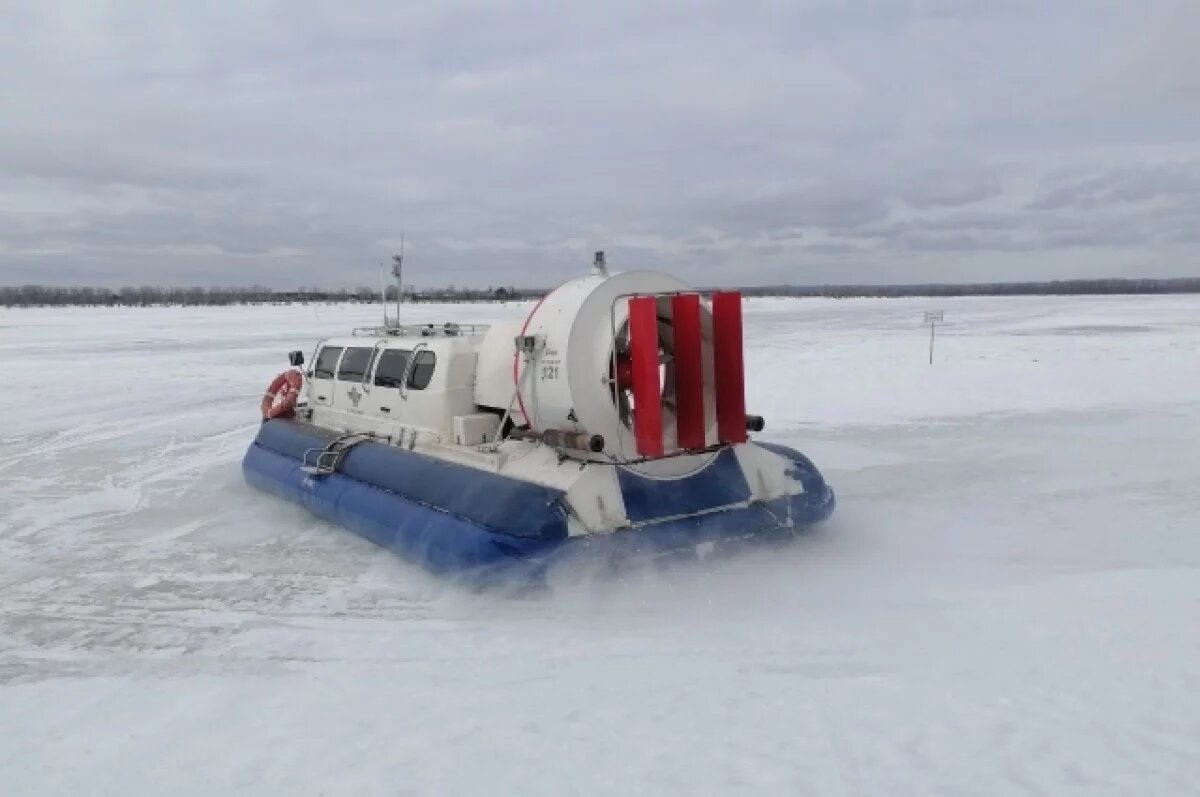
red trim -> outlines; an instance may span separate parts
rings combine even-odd
[[[699,449],[705,447],[704,396],[700,299],[698,294],[680,294],[672,297],[672,322],[674,333],[674,386],[677,422],[678,447],[685,449]]]
[[[513,365],[512,369],[514,386],[519,410],[526,421],[524,423],[532,429],[532,424],[528,415],[521,395],[518,376],[519,352],[514,351],[513,358]],[[548,297],[559,288],[556,287],[539,299],[527,316],[521,328],[520,334],[525,335],[529,325],[534,315]]]
[[[653,296],[637,296],[629,299],[629,324],[634,404],[634,429],[637,451],[641,456],[658,457],[664,454],[662,421],[661,388],[659,376],[659,349],[657,309],[657,298]]]
[[[747,441],[745,401],[741,292],[716,292],[712,297],[716,407],[718,426],[718,437],[721,442],[740,443]]]

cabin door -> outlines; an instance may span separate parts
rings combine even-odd
[[[373,376],[373,398],[378,404],[378,410],[380,415],[399,425],[403,420],[405,402],[401,394],[401,388],[408,366],[410,351],[406,349],[384,349],[378,356]]]
[[[308,374],[308,395],[310,404],[314,406],[330,407],[335,404],[335,377],[338,365],[343,353],[343,347],[337,346],[323,346],[318,353],[314,361],[312,368]]]

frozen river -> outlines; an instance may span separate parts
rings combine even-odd
[[[749,410],[767,418],[765,437],[808,452],[839,494],[839,509],[828,525],[786,549],[605,581],[581,575],[533,598],[475,594],[435,580],[352,535],[243,485],[239,459],[256,431],[259,398],[290,350],[376,319],[376,308],[354,306],[0,311],[0,790],[6,795],[443,794],[1194,795],[1200,766],[1200,296],[919,300],[751,300],[746,307]],[[518,304],[413,308],[414,320],[486,321],[521,314]],[[945,309],[932,368],[921,313]]]

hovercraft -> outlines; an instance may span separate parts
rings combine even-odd
[[[831,515],[835,496],[809,458],[788,447],[749,440],[749,433],[762,431],[763,419],[746,413],[741,295],[728,290],[706,298],[666,274],[642,270],[609,275],[600,252],[590,274],[566,283],[543,297],[522,319],[488,326],[400,324],[398,319],[318,342],[305,374],[294,368],[276,378],[262,403],[263,422],[242,463],[246,480],[440,574],[478,574],[517,569],[543,570],[557,560],[598,554],[616,558],[703,551],[751,539],[789,537]],[[291,365],[304,366],[303,353],[291,352]]]

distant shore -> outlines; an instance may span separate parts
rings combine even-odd
[[[380,301],[380,295],[368,288],[348,289],[310,289],[279,291],[260,286],[247,288],[199,287],[178,288],[147,286],[112,289],[92,287],[24,285],[0,287],[0,307],[92,306],[219,306],[245,304],[339,303],[351,302],[372,303]],[[856,298],[1057,295],[1133,295],[1200,293],[1200,278],[1140,279],[1113,278],[1032,282],[984,283],[951,283],[880,285],[747,286],[738,288],[747,297],[801,297]],[[402,299],[407,303],[438,303],[516,301],[537,299],[549,292],[547,288],[495,288],[475,289],[450,287],[406,292]],[[393,287],[388,293],[388,301],[396,301]],[[706,293],[717,289],[699,288]]]

